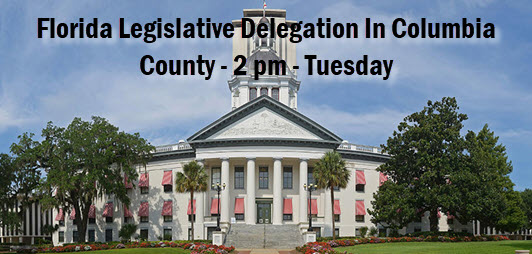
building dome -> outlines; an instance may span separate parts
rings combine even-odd
[[[259,24],[266,23],[266,24],[270,24],[269,20],[265,17],[262,17],[259,22]]]
[[[246,67],[247,67],[249,71],[251,71],[255,70],[255,65],[254,65],[256,60],[262,60],[267,63],[271,61],[282,61],[282,59],[274,52],[270,50],[265,50],[267,51],[261,50],[257,50],[247,59],[246,63]],[[287,73],[289,73],[289,69],[287,66]]]

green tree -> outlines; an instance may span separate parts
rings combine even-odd
[[[101,198],[105,195],[113,195],[116,199],[129,206],[130,199],[127,194],[124,182],[124,176],[134,180],[137,176],[137,167],[145,165],[150,158],[150,152],[155,149],[144,139],[140,137],[138,133],[130,134],[121,131],[102,117],[93,117],[91,122],[83,121],[79,118],[75,118],[66,128],[57,127],[50,122],[42,132],[43,140],[36,151],[38,155],[33,158],[43,166],[47,173],[42,188],[44,195],[42,202],[46,207],[63,208],[64,212],[75,211],[75,220],[81,241],[85,241],[89,210],[96,198]]]
[[[127,242],[131,241],[131,238],[136,231],[137,229],[137,225],[128,223],[128,224],[123,225],[121,229],[119,231],[119,236],[122,240],[123,241],[127,241]]]
[[[524,191],[520,192],[521,197],[523,201],[523,211],[524,211],[527,218],[527,222],[526,226],[529,230],[530,229],[532,228],[532,189],[525,189]]]
[[[419,214],[429,211],[430,231],[438,231],[438,211],[441,207],[445,212],[452,201],[448,176],[457,171],[461,170],[462,157],[464,150],[463,139],[460,133],[463,126],[462,122],[467,119],[466,115],[458,112],[459,106],[454,98],[445,97],[440,101],[433,102],[429,101],[422,111],[409,115],[399,124],[398,128],[382,147],[384,151],[391,155],[390,159],[377,169],[389,176],[392,184],[396,184],[405,187],[404,191],[410,203],[409,207],[382,207],[390,202],[391,195],[384,193],[389,191],[397,194],[398,188],[381,188],[376,196],[374,211],[382,212],[388,210],[386,214],[390,215],[385,222],[392,222],[391,214],[399,209],[409,215],[408,219],[412,218],[412,205]],[[398,201],[405,205],[404,201]],[[383,198],[388,200],[379,200]]]
[[[372,209],[368,209],[368,213],[372,216],[371,221],[376,224],[381,224],[386,227],[394,230],[398,230],[406,226],[411,222],[415,220],[416,216],[420,216],[417,212],[417,207],[414,206],[414,201],[415,193],[411,192],[408,184],[398,184],[391,181],[385,181],[380,187],[378,191],[373,194],[374,199],[371,201],[372,205]]]
[[[191,161],[183,166],[183,172],[176,172],[176,192],[183,193],[190,192],[190,197],[191,211],[194,211],[194,192],[205,192],[208,188],[208,176],[203,166],[199,164],[195,161]],[[194,241],[194,224],[195,220],[191,220],[191,240]]]
[[[16,193],[13,184],[12,184],[16,177],[15,170],[15,163],[13,158],[7,154],[0,154],[0,220],[0,226],[7,226],[11,227],[18,228],[20,221],[20,216],[9,209],[12,204],[16,204]]]
[[[335,187],[343,189],[346,188],[350,178],[351,173],[346,167],[346,163],[338,152],[334,151],[329,151],[316,163],[314,171],[314,177],[316,180],[316,185],[320,188],[329,189],[331,197],[331,214],[333,214],[334,206],[334,189]],[[337,238],[336,237],[335,230],[335,221],[333,216],[332,221],[333,235],[333,239]]]

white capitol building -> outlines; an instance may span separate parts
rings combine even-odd
[[[297,80],[297,71],[288,69],[286,75],[262,76],[255,81],[249,67],[247,76],[232,76],[228,82],[232,98],[231,111],[187,139],[176,144],[157,147],[153,157],[145,169],[139,169],[139,179],[128,190],[132,205],[125,207],[110,195],[96,201],[90,215],[86,241],[119,241],[118,231],[126,223],[137,224],[137,237],[154,241],[166,236],[174,240],[184,240],[190,237],[190,220],[194,218],[195,239],[211,239],[219,212],[222,231],[227,233],[226,245],[234,244],[238,247],[238,240],[245,241],[247,235],[254,239],[248,232],[259,232],[262,237],[283,237],[282,232],[295,232],[301,237],[309,225],[309,213],[318,236],[331,236],[334,229],[339,236],[353,236],[358,234],[361,227],[376,227],[383,234],[389,233],[380,225],[373,224],[367,210],[371,205],[373,195],[386,178],[375,169],[390,157],[382,153],[380,148],[349,143],[297,111],[298,92],[301,82]],[[313,182],[313,166],[326,152],[336,149],[347,162],[347,167],[352,173],[347,188],[336,191],[333,209],[329,190],[315,190],[310,198],[303,186]],[[285,60],[288,66],[296,66],[296,44],[290,42],[287,38],[263,39],[255,38],[245,39],[234,36],[233,41],[233,56],[242,55],[247,57],[249,63],[256,59],[272,60],[277,59]],[[175,193],[175,173],[182,170],[183,165],[195,159],[204,166],[212,184],[220,183],[226,186],[218,198],[215,190],[195,194],[195,209],[190,209],[190,193]],[[54,245],[77,241],[77,230],[70,215],[54,209],[53,214],[47,212],[36,220],[35,233],[38,234],[43,223],[50,222],[61,225],[52,237]],[[264,19],[262,9],[245,9],[243,14],[258,23],[274,18],[276,23],[292,23],[286,17],[286,10],[266,10]],[[439,225],[441,231],[453,230],[473,232],[473,224],[463,225],[442,213]],[[423,216],[419,222],[414,222],[399,232],[429,231],[428,216]],[[240,34],[241,20],[234,20],[235,36]],[[332,218],[336,220],[336,229],[332,228]],[[7,237],[5,229],[1,237]],[[299,241],[293,241],[293,245],[298,245]]]

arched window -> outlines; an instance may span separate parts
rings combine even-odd
[[[272,91],[272,98],[276,100],[279,100],[279,88],[273,88]]]
[[[260,94],[261,96],[264,95],[268,95],[268,89],[266,88],[261,88],[260,90]]]
[[[249,99],[250,101],[256,98],[257,98],[257,89],[255,88],[250,88],[249,91]]]

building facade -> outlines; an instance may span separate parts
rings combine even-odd
[[[340,236],[353,236],[358,234],[361,227],[377,227],[383,235],[387,233],[380,225],[373,225],[366,210],[371,207],[372,196],[387,177],[375,170],[389,158],[380,148],[349,143],[297,111],[298,92],[301,83],[297,78],[297,72],[289,67],[296,65],[296,46],[286,38],[239,38],[235,36],[233,40],[233,56],[244,55],[248,59],[245,68],[247,75],[232,75],[228,83],[232,98],[230,112],[188,138],[175,144],[157,147],[152,160],[145,168],[139,168],[139,179],[133,180],[135,187],[127,186],[132,202],[127,208],[112,196],[108,196],[96,202],[91,210],[86,241],[92,242],[117,241],[120,228],[127,223],[138,224],[137,238],[151,240],[169,239],[176,240],[190,238],[190,221],[194,219],[195,239],[209,239],[216,226],[216,217],[220,214],[222,230],[228,231],[231,225],[252,225],[265,224],[293,226],[304,232],[309,226],[309,213],[318,235],[329,236],[334,229]],[[326,151],[337,150],[347,162],[347,167],[352,173],[347,189],[335,190],[335,200],[331,203],[329,190],[315,190],[310,197],[303,186],[314,182],[313,174],[314,166]],[[214,189],[195,194],[195,200],[189,200],[190,195],[175,193],[175,174],[182,170],[183,165],[195,159],[204,166],[209,176],[210,184],[226,184],[219,197]],[[53,236],[54,245],[76,241],[78,233],[70,214],[54,210],[53,218],[60,228]],[[254,60],[284,60],[287,64],[284,75],[264,75],[257,80],[253,79]],[[257,23],[269,24],[274,17],[277,24],[283,22],[290,23],[284,10],[244,9],[244,17],[251,18]],[[473,225],[462,225],[443,214],[440,221],[440,230],[473,231]],[[429,230],[428,215],[404,229],[400,233]],[[242,24],[241,20],[234,20],[235,35],[239,35]],[[336,228],[332,228],[332,218],[336,220]],[[189,208],[192,201],[195,209]]]

